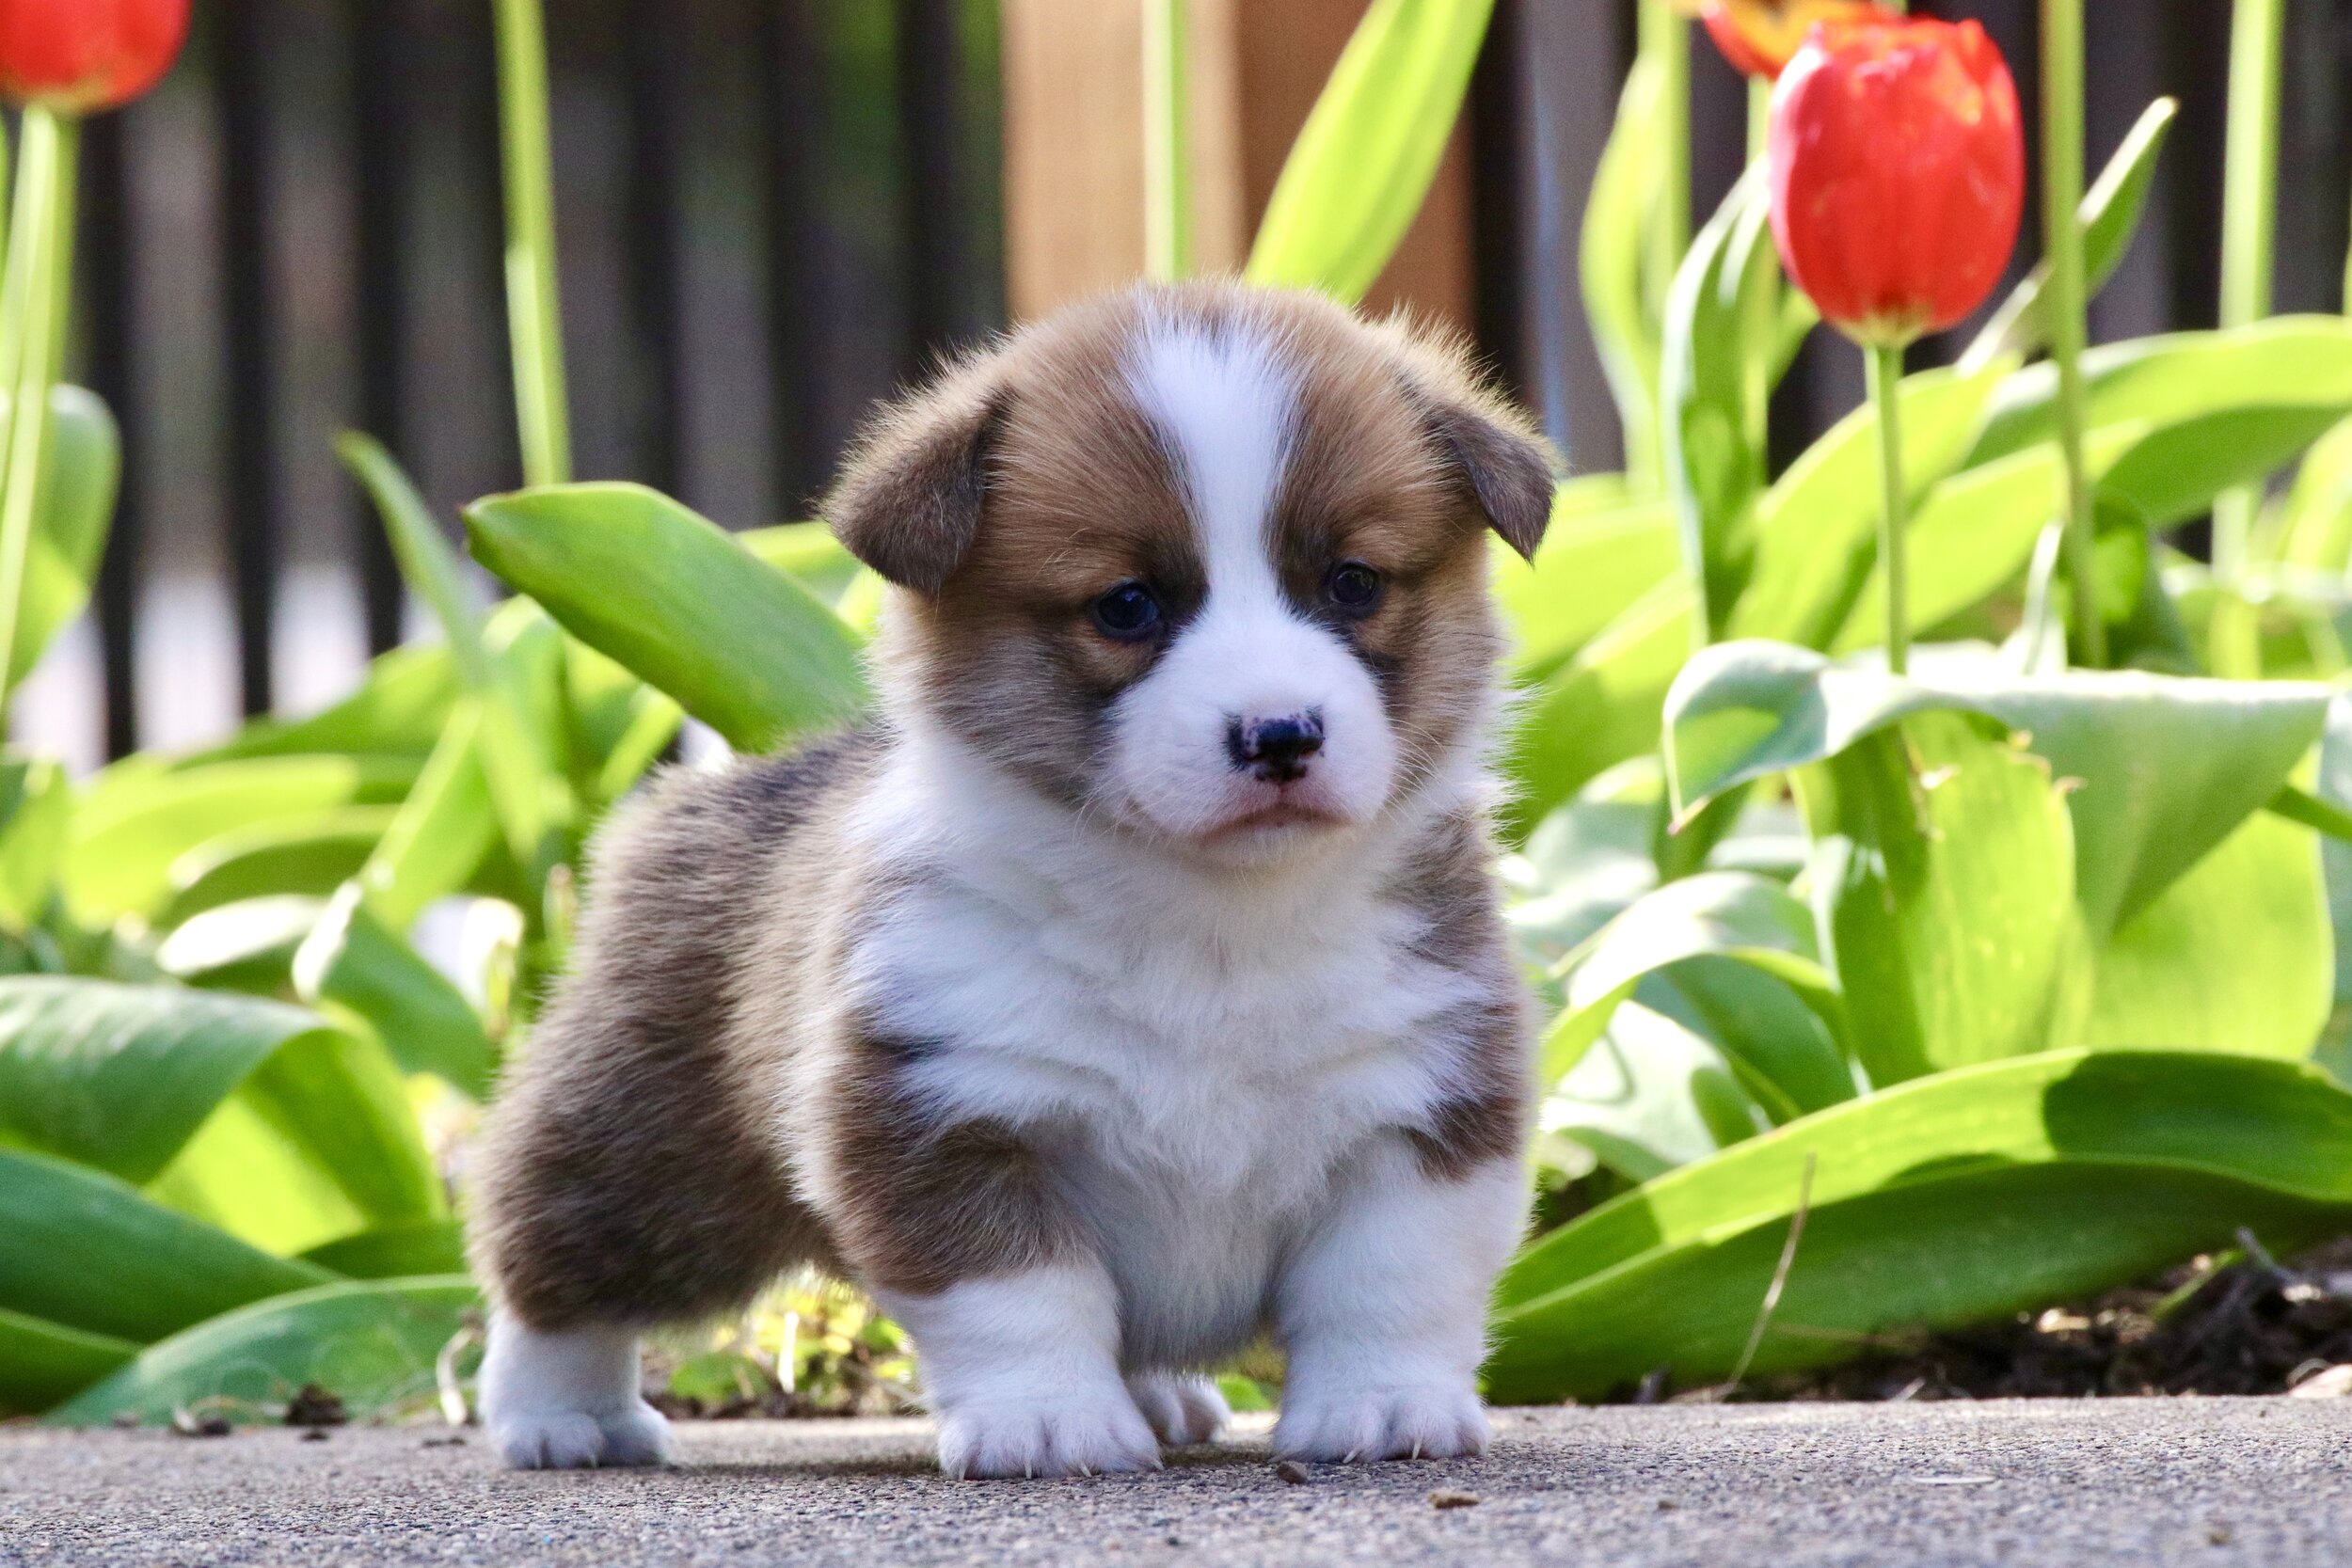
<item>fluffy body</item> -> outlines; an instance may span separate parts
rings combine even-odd
[[[877,657],[883,712],[875,725],[792,756],[669,777],[627,812],[601,847],[578,966],[492,1113],[477,1201],[477,1259],[496,1295],[485,1416],[510,1464],[633,1463],[660,1455],[634,1390],[634,1329],[735,1307],[781,1269],[810,1261],[865,1282],[914,1336],[947,1471],[977,1477],[1130,1471],[1218,1430],[1226,1410],[1200,1372],[1268,1332],[1290,1356],[1279,1449],[1322,1461],[1475,1451],[1486,1440],[1474,1383],[1486,1290],[1521,1227],[1529,1038],[1488,874],[1484,759],[1498,705],[1484,529],[1532,549],[1550,492],[1541,449],[1444,349],[1305,298],[1212,286],[1120,295],[1030,329],[882,419],[855,455],[827,514],[850,547],[898,585]],[[1119,592],[1152,602],[1141,632],[1100,610]]]

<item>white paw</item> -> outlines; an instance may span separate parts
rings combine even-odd
[[[670,1449],[670,1425],[661,1414],[641,1401],[632,1407],[595,1415],[575,1411],[543,1411],[491,1415],[486,1424],[491,1442],[506,1464],[515,1468],[568,1468],[660,1465],[667,1462]]]
[[[1299,1392],[1284,1400],[1272,1440],[1279,1457],[1311,1462],[1341,1463],[1402,1458],[1448,1458],[1484,1452],[1489,1437],[1488,1424],[1481,1402],[1470,1388],[1441,1385],[1415,1385],[1391,1387],[1359,1386]]]
[[[1158,1447],[1152,1430],[1124,1389],[1115,1385],[1096,1392],[1023,1400],[998,1400],[943,1411],[938,1427],[941,1469],[954,1479],[1055,1477],[1134,1472],[1159,1468]]]
[[[1127,1378],[1127,1388],[1136,1406],[1161,1442],[1172,1448],[1214,1442],[1231,1419],[1231,1410],[1213,1380],[1200,1375],[1171,1372],[1141,1372]]]

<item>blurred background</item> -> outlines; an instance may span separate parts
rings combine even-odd
[[[336,431],[362,427],[399,451],[454,535],[458,504],[519,483],[507,366],[490,13],[478,0],[199,0],[188,55],[157,93],[87,132],[79,309],[70,375],[103,394],[126,427],[125,495],[91,613],[58,643],[16,705],[18,736],[84,770],[137,747],[186,748],[222,737],[246,714],[310,712],[353,688],[367,658],[417,628],[380,531],[328,450]],[[580,477],[644,480],[733,528],[803,517],[863,411],[944,354],[1066,298],[1133,277],[1143,259],[1140,8],[1114,0],[548,0],[564,298]],[[1615,415],[1583,325],[1576,265],[1581,209],[1635,41],[1632,0],[1502,0],[1463,122],[1427,206],[1369,306],[1404,305],[1469,331],[1581,472],[1619,465]],[[2093,341],[2215,322],[2229,8],[2223,0],[2099,0],[2090,8],[2090,161],[2097,168],[2152,96],[2172,93],[2183,108],[2136,246],[2092,309]],[[1237,264],[1290,145],[1365,0],[1192,0],[1196,246],[1205,267]],[[2352,194],[2352,4],[2296,0],[2290,6],[2276,286],[2280,310],[2339,310]],[[1743,161],[1746,89],[1701,36],[1692,40],[1693,209],[1710,212]],[[1790,453],[1861,400],[1860,359],[1819,334],[1774,405],[1774,447]],[[2039,91],[2031,0],[1970,4],[2010,58],[2028,104]],[[2019,258],[2040,254],[2032,197]]]

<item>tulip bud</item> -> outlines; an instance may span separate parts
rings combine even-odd
[[[1700,19],[1726,61],[1743,74],[1767,80],[1776,79],[1814,26],[1826,23],[1863,21],[1892,14],[1871,0],[1680,0],[1677,8]]]
[[[115,108],[145,93],[166,75],[183,45],[189,22],[189,0],[0,0],[0,94],[13,102],[74,114]]]
[[[1772,94],[1768,142],[1772,225],[1784,265],[1827,320],[1864,344],[1899,344],[1956,324],[1984,302],[2013,252],[2025,198],[2026,163],[2017,91],[1996,47],[1976,22],[1892,21],[1820,27],[1794,56]]]

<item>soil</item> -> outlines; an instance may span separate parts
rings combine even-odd
[[[1656,1386],[1628,1391],[1626,1403],[1694,1397],[1734,1401],[1889,1401],[2104,1396],[2276,1394],[2299,1386],[2312,1394],[2352,1376],[2344,1372],[2320,1385],[2310,1381],[2330,1368],[2352,1364],[2352,1237],[2343,1238],[2282,1264],[2244,1235],[2239,1248],[2192,1260],[2142,1285],[1967,1331],[1923,1335],[1846,1365],[1812,1373],[1754,1379],[1739,1388],[1674,1396]]]

